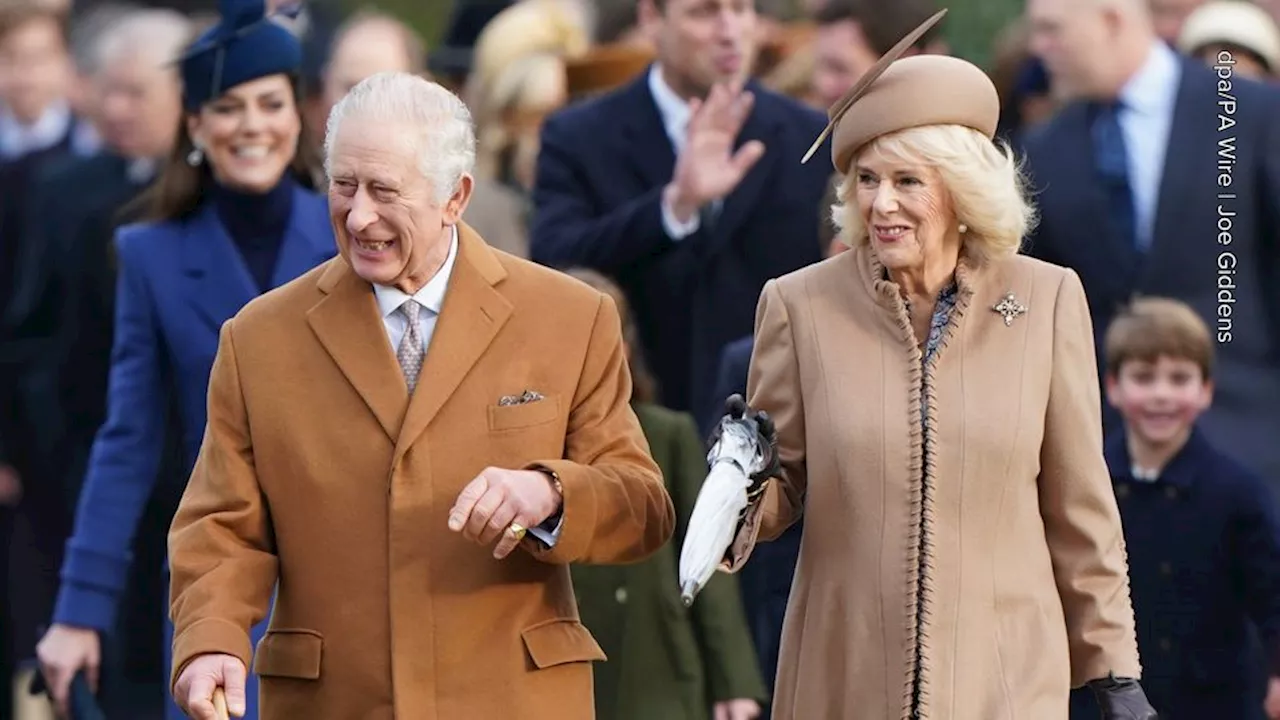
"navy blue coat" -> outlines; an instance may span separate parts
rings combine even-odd
[[[1268,666],[1280,674],[1276,661],[1280,647],[1280,519],[1269,489],[1260,478],[1214,448],[1198,429],[1155,482],[1134,481],[1124,431],[1110,435],[1105,451],[1123,523],[1130,568],[1131,587],[1143,673],[1142,685],[1163,720],[1203,720],[1209,718],[1262,720],[1262,701]],[[1094,720],[1098,715],[1082,697],[1073,704],[1073,718]]]
[[[185,476],[189,475],[198,453],[205,428],[207,386],[222,324],[260,293],[211,202],[207,202],[187,221],[130,225],[119,229],[115,240],[119,264],[114,335],[109,382],[107,418],[94,440],[73,533],[68,542],[54,622],[108,631],[111,627],[128,576],[132,536],[156,481],[165,441],[166,398],[172,391],[178,405]],[[324,197],[298,187],[294,192],[292,212],[274,275],[273,287],[281,286],[334,256],[336,250]]]
[[[1108,226],[1107,200],[1102,185],[1095,180],[1088,108],[1082,103],[1069,104],[1045,125],[1028,134],[1024,146],[1042,219],[1029,244],[1029,254],[1078,272],[1087,294],[1100,354],[1103,336],[1118,307],[1136,294],[1170,296],[1191,304],[1217,336],[1223,313],[1231,313],[1232,333],[1218,339],[1217,391],[1214,404],[1201,421],[1211,440],[1280,489],[1280,378],[1280,121],[1280,89],[1233,77],[1229,95],[1235,98],[1234,126],[1219,131],[1218,80],[1201,62],[1183,58],[1166,157],[1158,194],[1152,245],[1145,255]],[[1218,187],[1219,142],[1235,139],[1231,188]],[[1232,265],[1230,257],[1219,259],[1226,250],[1233,254],[1234,288],[1219,298],[1219,264]],[[1232,212],[1230,245],[1220,245],[1218,207]],[[1224,191],[1235,195],[1230,199],[1216,199]],[[1115,413],[1109,413],[1109,428],[1115,424]]]
[[[818,228],[820,205],[832,169],[828,144],[806,165],[799,161],[826,124],[823,115],[751,82],[748,87],[755,95],[754,107],[737,140],[739,145],[753,139],[763,142],[767,151],[726,200],[718,218],[682,240],[673,242],[662,228],[661,195],[674,173],[675,153],[643,73],[635,82],[611,93],[564,109],[549,119],[542,132],[531,233],[531,258],[554,267],[586,266],[615,278],[628,297],[647,360],[659,384],[662,405],[700,415],[717,401],[711,395],[723,346],[753,332],[756,306],[765,281],[818,261],[823,257]]]

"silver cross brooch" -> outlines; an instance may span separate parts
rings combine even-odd
[[[1027,307],[1018,302],[1012,292],[1008,292],[1001,301],[992,307],[993,311],[1000,314],[1003,318],[1005,326],[1011,326],[1013,319],[1023,314],[1027,311]]]

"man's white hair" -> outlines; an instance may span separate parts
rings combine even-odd
[[[195,26],[186,16],[173,10],[148,8],[127,11],[103,30],[96,44],[94,55],[96,67],[100,70],[125,57],[138,57],[153,62],[157,66],[166,66],[180,56],[194,35]]]
[[[419,169],[431,185],[436,202],[443,203],[456,191],[463,175],[473,173],[476,154],[476,139],[471,113],[462,100],[444,87],[412,74],[400,72],[385,72],[370,76],[356,85],[332,108],[327,122],[325,144],[325,171],[330,175],[333,146],[342,122],[349,118],[377,121],[411,133]]]

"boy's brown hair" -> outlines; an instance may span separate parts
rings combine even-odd
[[[1106,373],[1114,377],[1118,375],[1124,363],[1135,360],[1153,362],[1162,356],[1195,362],[1206,381],[1212,377],[1215,360],[1213,343],[1209,329],[1196,312],[1183,302],[1165,297],[1141,297],[1135,299],[1116,315],[1108,327],[1104,343]]]

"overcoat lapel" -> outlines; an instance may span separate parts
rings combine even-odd
[[[628,107],[619,136],[624,143],[624,155],[628,157],[634,169],[646,187],[661,187],[670,181],[675,169],[675,150],[667,133],[660,113],[648,86],[648,69],[625,91]]]
[[[225,321],[232,317],[258,293],[253,280],[235,245],[218,218],[212,203],[206,203],[186,226],[183,251],[184,274],[192,283],[188,298],[198,312],[217,333]]]
[[[308,321],[321,344],[374,415],[392,443],[398,438],[406,403],[406,385],[382,322],[371,285],[354,273],[343,258],[333,259],[317,285],[327,295],[308,312]]]
[[[396,444],[395,461],[399,460],[437,415],[510,317],[514,307],[494,287],[507,273],[491,249],[466,224],[459,224],[459,252],[415,391]]]

